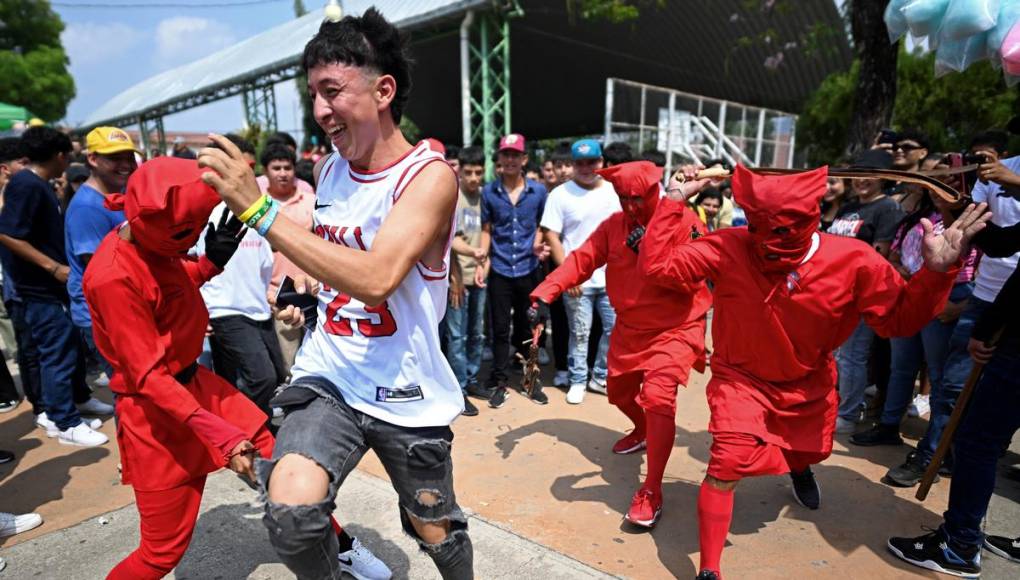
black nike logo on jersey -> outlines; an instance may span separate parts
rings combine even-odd
[[[314,205],[314,209],[316,210],[328,207],[329,207],[333,204],[320,204],[316,201]]]

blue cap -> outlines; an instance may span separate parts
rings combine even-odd
[[[602,157],[602,151],[600,143],[593,139],[582,139],[573,143],[571,150],[573,159],[577,160],[584,159],[596,159]]]

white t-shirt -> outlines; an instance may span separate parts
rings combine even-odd
[[[1017,267],[1020,253],[1004,258],[982,257],[979,264],[973,296],[989,302],[993,302],[1006,281]],[[984,184],[978,181],[971,194],[975,203],[986,202],[993,215],[991,222],[1003,227],[1013,225],[1020,221],[1020,199],[1001,195],[1003,190],[998,184],[991,182]],[[1002,160],[1002,163],[1013,172],[1020,174],[1020,155]]]
[[[200,289],[211,319],[234,315],[242,315],[257,321],[265,321],[271,317],[271,310],[266,297],[266,293],[272,277],[273,256],[270,244],[249,227],[237,250],[225,267],[224,271],[204,284]],[[217,225],[223,212],[227,210],[225,204],[221,203],[213,210],[210,221]],[[199,256],[205,253],[204,232],[195,247],[195,251]]]
[[[560,235],[565,256],[582,245],[600,224],[611,215],[622,210],[618,197],[611,183],[602,178],[594,189],[585,189],[572,180],[566,182],[555,188],[549,193],[541,220],[540,226]],[[595,271],[589,280],[581,285],[585,288],[604,288],[606,284],[605,277],[605,265]]]

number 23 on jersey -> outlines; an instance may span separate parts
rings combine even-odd
[[[387,302],[374,307],[365,306],[361,307],[368,317],[355,319],[359,334],[367,338],[391,336],[397,331],[396,321],[388,307]],[[354,331],[351,319],[343,309],[352,302],[352,297],[343,293],[339,293],[326,307],[326,319],[323,327],[327,333],[339,336],[354,336]]]

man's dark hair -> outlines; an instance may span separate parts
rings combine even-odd
[[[40,163],[49,161],[61,153],[69,154],[73,148],[70,138],[65,134],[51,127],[41,126],[29,128],[22,134],[21,139],[25,154],[31,162]]]
[[[229,133],[223,136],[233,143],[241,152],[256,156],[256,150],[251,142],[237,134]]]
[[[485,166],[485,160],[484,153],[481,147],[473,146],[469,146],[460,150],[458,159],[459,159],[461,167],[469,165]]]
[[[611,142],[603,150],[603,157],[607,166],[616,165],[633,161],[633,151],[630,145],[624,142]]]
[[[927,135],[918,129],[914,128],[908,128],[898,132],[897,136],[898,141],[911,140],[917,142],[922,148],[930,149],[930,141]]]
[[[446,153],[445,154],[445,159],[449,161],[450,160],[459,160],[462,151],[461,147],[456,145],[450,144],[448,145],[444,145]]]
[[[569,143],[563,142],[555,147],[550,155],[550,159],[555,163],[560,162],[566,162],[573,163],[573,155]]]
[[[295,164],[295,176],[299,179],[306,181],[306,182],[315,186],[314,171],[315,163],[308,159],[302,159]]]
[[[716,199],[721,205],[723,202],[723,197],[721,192],[712,186],[701,191],[696,198],[695,205],[699,205],[706,199]]]
[[[665,153],[652,149],[644,151],[641,155],[641,160],[650,161],[658,167],[665,167],[666,161]]]
[[[704,163],[705,168],[710,168],[717,165],[729,171],[733,171],[733,165],[725,159],[721,158],[716,158],[708,160]]]
[[[21,139],[17,137],[8,137],[4,138],[0,138],[0,163],[6,163],[26,157],[26,154]]]
[[[294,151],[282,143],[269,143],[264,149],[260,158],[260,162],[263,167],[268,167],[271,162],[278,160],[283,160],[288,161],[292,164],[296,164],[296,157]]]
[[[1002,154],[1007,150],[1009,138],[1006,132],[994,130],[979,133],[972,138],[970,142],[969,148],[973,148],[980,145],[990,145],[997,153]]]
[[[525,173],[529,172],[533,172],[537,174],[541,175],[541,167],[535,162],[530,160],[524,168]]]
[[[305,73],[316,66],[340,63],[345,65],[371,69],[381,75],[391,75],[396,81],[396,91],[390,106],[391,117],[396,124],[400,122],[411,88],[410,70],[412,62],[407,49],[407,38],[377,10],[373,6],[360,17],[347,16],[338,22],[325,21],[320,27],[318,33],[306,44],[302,58],[302,66]]]
[[[282,144],[296,150],[297,148],[297,143],[293,136],[285,132],[275,132],[266,139],[265,146],[267,147],[271,144],[277,143]]]

